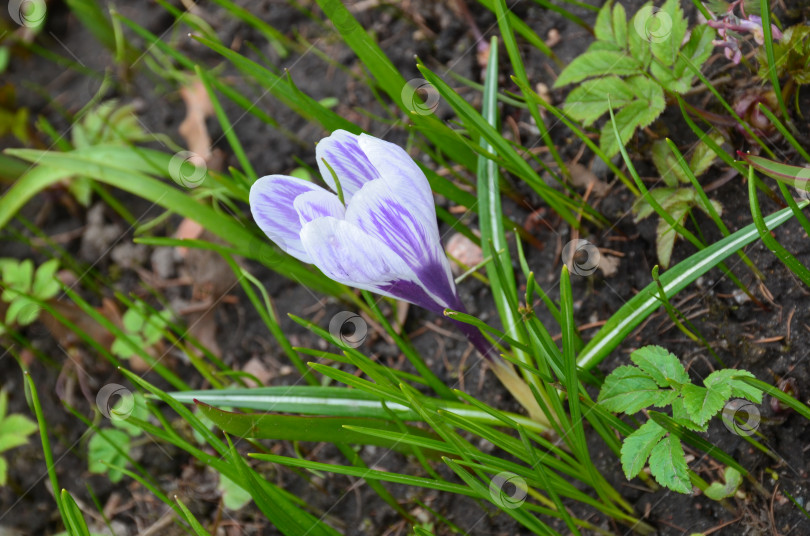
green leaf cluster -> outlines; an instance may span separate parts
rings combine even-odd
[[[652,151],[653,164],[668,187],[651,190],[649,194],[672,218],[677,223],[682,225],[695,206],[711,216],[711,212],[693,185],[690,177],[679,162],[679,158],[672,152],[665,140],[658,140],[653,144]],[[656,247],[659,263],[664,269],[669,266],[677,232],[665,219],[660,218],[656,233]],[[700,142],[695,148],[687,168],[695,178],[706,172],[716,158],[716,154],[706,142]],[[655,209],[645,195],[637,199],[633,207],[636,223],[652,215]],[[716,214],[722,214],[723,208],[719,202],[710,200]],[[718,145],[722,143],[722,137],[719,133],[709,136]]]
[[[110,420],[115,428],[93,434],[88,443],[88,468],[91,473],[106,474],[112,483],[122,480],[123,474],[118,468],[126,466],[131,444],[131,439],[143,435],[143,430],[138,426],[128,421],[131,416],[141,421],[148,419],[149,411],[144,397],[140,392],[133,395],[129,394],[120,398],[110,412]]]
[[[713,29],[703,24],[693,29],[686,44],[681,47],[687,33],[687,23],[678,0],[669,0],[658,10],[653,8],[651,3],[646,3],[628,22],[625,10],[620,2],[613,6],[610,0],[600,9],[594,29],[596,40],[587,51],[572,61],[559,75],[555,88],[586,80],[570,92],[565,101],[564,110],[572,118],[582,121],[587,126],[592,124],[611,108],[615,111],[615,118],[622,144],[626,144],[637,129],[650,125],[666,108],[665,91],[683,94],[691,87],[694,75],[688,64],[699,67],[707,60],[712,50]],[[607,124],[601,130],[600,147],[610,158],[619,152],[619,146],[611,126]]]
[[[0,335],[4,332],[6,327],[14,325],[23,326],[31,325],[38,317],[40,310],[39,301],[45,301],[51,299],[59,292],[60,284],[56,276],[59,265],[58,259],[52,259],[42,264],[35,271],[33,262],[30,258],[22,261],[11,258],[1,258],[0,263],[0,273],[3,291],[0,299],[8,304],[4,320],[4,325],[0,324]]]
[[[37,430],[37,424],[33,421],[21,414],[16,414],[6,415],[8,400],[7,392],[4,390],[0,392],[0,453],[25,444],[27,443],[27,437]],[[4,486],[7,482],[7,475],[8,463],[4,457],[0,456],[0,486]]]
[[[788,76],[798,85],[805,85],[810,84],[810,39],[810,26],[799,24],[788,28],[784,31],[781,40],[773,42],[774,64],[778,77]],[[768,79],[771,69],[765,48],[761,47],[758,51],[757,57],[760,67],[757,75],[764,80]]]
[[[134,104],[121,105],[117,99],[110,99],[86,110],[79,121],[74,122],[71,133],[71,140],[74,148],[78,149],[91,147],[99,145],[128,145],[138,142],[150,141],[152,137],[144,131],[136,115]],[[86,176],[76,176],[68,184],[68,189],[78,202],[84,206],[89,206],[92,192],[91,183],[92,179]]]
[[[136,302],[134,306],[128,309],[123,316],[122,320],[126,337],[116,338],[111,348],[113,353],[125,359],[129,358],[136,353],[133,345],[142,348],[149,348],[159,341],[163,337],[163,332],[171,318],[171,311],[167,310],[157,313],[150,313],[143,302]]]
[[[676,356],[660,346],[646,346],[631,353],[633,364],[619,367],[607,377],[598,397],[598,402],[610,411],[632,414],[651,406],[660,407],[671,406],[673,421],[689,430],[703,432],[707,430],[709,420],[719,412],[731,397],[744,398],[756,403],[762,403],[762,392],[736,377],[745,376],[753,378],[753,374],[744,370],[724,369],[716,371],[704,379],[703,386],[694,385],[680,361]],[[680,439],[652,420],[649,420],[626,438],[621,448],[621,461],[623,470],[628,480],[638,475],[648,462],[651,473],[658,483],[680,493],[691,493],[691,487],[687,464]]]

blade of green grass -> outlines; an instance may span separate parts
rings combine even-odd
[[[625,339],[631,331],[661,305],[658,295],[658,287],[655,282],[651,282],[609,318],[599,331],[588,343],[578,357],[578,363],[581,368],[587,370],[595,366]],[[667,296],[671,298],[692,282],[738,250],[750,244],[760,237],[755,224],[750,225],[694,254],[660,276],[660,281]],[[773,230],[793,217],[790,208],[785,208],[765,218],[764,223],[768,230]],[[806,201],[802,206],[808,206]]]
[[[749,186],[748,184],[750,208],[755,225],[762,241],[768,248],[772,252],[806,285],[810,287],[810,270],[805,266],[772,236],[770,231],[763,219],[756,193],[756,189],[754,181],[754,170],[753,166],[749,166]],[[794,209],[790,208],[786,209],[791,211]]]

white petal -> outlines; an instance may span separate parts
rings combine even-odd
[[[434,201],[429,183],[423,172],[405,150],[397,145],[362,133],[358,138],[358,144],[370,162],[379,173],[382,179],[388,183],[389,187],[403,203],[411,209],[417,211],[427,219],[435,220],[436,216]]]
[[[339,219],[343,219],[345,212],[345,208],[336,195],[321,189],[320,190],[307,192],[300,195],[294,200],[294,207],[299,216],[301,226],[315,219],[322,217],[331,216]]]
[[[345,202],[348,203],[355,192],[359,190],[366,182],[379,178],[379,173],[371,163],[358,144],[358,136],[343,130],[337,130],[328,137],[321,140],[316,147],[316,156],[319,169],[324,180],[333,191],[337,191],[333,176],[323,161],[324,159],[336,174],[342,188]]]
[[[271,175],[260,178],[252,185],[249,196],[250,209],[255,221],[265,234],[284,251],[304,262],[312,263],[300,241],[301,224],[299,215],[295,208],[294,204],[297,197],[308,192],[319,192],[328,193],[322,188],[307,181],[293,177],[278,175]]]
[[[346,212],[346,220],[358,226],[361,230],[382,242],[408,265],[411,270],[418,276],[423,287],[448,306],[457,301],[454,281],[451,272],[450,265],[440,241],[436,219],[434,214],[426,216],[411,205],[395,191],[389,188],[389,181],[379,180],[366,184],[354,197]]]
[[[356,226],[346,221],[331,217],[315,219],[303,226],[301,237],[305,248],[313,263],[328,277],[343,284],[408,301],[433,310],[440,310],[442,306],[437,304],[437,298],[425,290],[415,273],[385,244],[376,238],[365,233]]]

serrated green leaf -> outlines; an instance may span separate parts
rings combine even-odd
[[[702,425],[699,425],[692,420],[685,408],[683,403],[683,399],[679,397],[674,400],[671,405],[673,417],[672,418],[679,424],[691,430],[696,431],[705,432],[708,428],[708,422]]]
[[[645,17],[646,9],[650,8],[652,4],[648,2],[633,16],[630,22],[628,34],[628,47],[631,55],[637,59],[642,64],[642,68],[645,69],[649,66],[652,58],[652,53],[650,47],[650,42],[643,31],[644,26],[639,22]],[[638,31],[640,27],[642,31]]]
[[[689,377],[679,359],[673,354],[661,346],[650,345],[635,350],[631,355],[631,360],[646,373],[652,377],[659,386],[663,388],[679,386],[683,384],[690,383]]]
[[[702,387],[691,384],[685,385],[682,390],[683,402],[686,410],[692,420],[699,425],[703,425],[707,422],[722,409],[725,403],[731,395],[731,387],[727,384],[720,383],[707,387]]]
[[[55,296],[58,292],[60,288],[59,282],[56,278],[56,272],[59,266],[59,259],[52,259],[39,266],[34,276],[32,288],[32,294],[41,300],[47,300]]]
[[[653,449],[666,434],[666,430],[652,420],[648,420],[645,424],[640,427],[626,438],[623,443],[621,449],[621,461],[623,470],[627,479],[629,480],[636,476],[643,469],[650,454]]]
[[[735,494],[741,483],[742,477],[739,471],[731,467],[727,467],[724,472],[724,483],[714,482],[703,492],[706,496],[716,501],[719,501]]]
[[[659,484],[679,493],[690,494],[692,489],[688,474],[688,468],[680,440],[675,435],[669,435],[654,446],[650,454],[649,463],[651,474]]]
[[[0,433],[4,436],[9,435],[18,436],[23,438],[36,432],[38,428],[37,423],[22,414],[14,413],[0,420]]]
[[[628,84],[633,90],[639,98],[646,101],[648,106],[647,113],[639,118],[639,126],[643,128],[652,123],[664,110],[666,106],[666,102],[664,93],[660,86],[645,76],[633,76],[626,80]]]
[[[635,215],[634,222],[636,223],[648,217],[654,213],[654,209],[651,203],[647,200],[647,196],[653,197],[658,204],[662,205],[674,196],[680,195],[680,191],[672,188],[658,188],[653,190],[648,190],[648,193],[636,200],[632,210]]]
[[[2,280],[5,287],[24,294],[30,293],[32,282],[34,267],[33,262],[30,258],[18,263],[14,262],[7,262],[2,264]],[[10,294],[8,298],[5,291],[2,298],[6,301],[9,301],[19,294],[16,293]]]
[[[627,365],[616,368],[606,379],[598,396],[598,402],[611,411],[632,414],[652,405],[665,403],[671,392],[660,390],[652,377],[637,367]]]
[[[676,187],[682,182],[689,182],[689,180],[685,175],[668,145],[666,141],[662,139],[654,142],[651,150],[653,162],[660,176],[669,187]]]
[[[627,19],[625,9],[621,3],[617,3],[613,8],[612,17],[612,22],[614,38],[613,40],[615,43],[623,48],[627,48],[628,41],[627,36]]]
[[[712,164],[717,159],[717,155],[714,151],[707,143],[702,141],[694,149],[688,166],[696,177],[704,173]],[[708,137],[718,145],[721,145],[724,139],[720,133],[714,132]],[[689,182],[688,177],[685,182]]]
[[[220,480],[217,489],[221,491],[224,506],[229,509],[234,511],[239,510],[249,503],[252,499],[250,493],[224,475],[220,473]]]
[[[735,376],[739,377],[741,376],[755,378],[753,374],[746,370],[726,369],[722,369],[712,373],[704,380],[704,384],[708,387],[723,384],[728,385],[731,389],[730,396],[747,399],[759,405],[762,401],[762,391],[750,385],[739,379],[734,379]]]
[[[575,58],[561,73],[554,85],[557,88],[592,77],[606,75],[616,75],[620,76],[638,74],[641,70],[641,64],[635,59],[623,52],[604,50],[590,51]]]
[[[640,99],[627,105],[614,116],[622,145],[626,145],[638,127],[645,127],[652,123],[663,111],[666,105],[663,90],[654,82],[643,76],[635,76],[625,80]],[[611,122],[607,122],[602,129],[600,137],[600,145],[607,156],[611,157],[619,152],[619,146]]]
[[[608,157],[612,157],[620,151],[619,143],[626,146],[639,124],[642,118],[647,113],[647,102],[636,100],[626,106],[615,115],[616,126],[621,140],[617,140],[610,122],[607,122],[603,127],[600,134],[600,145],[602,149]]]
[[[610,104],[615,110],[622,107],[635,100],[635,94],[632,88],[623,80],[616,76],[609,76],[584,82],[570,92],[565,101],[564,110],[572,118],[583,122],[584,126],[589,126],[608,110]]]
[[[678,235],[674,228],[665,220],[661,218],[658,224],[656,234],[656,249],[659,262],[662,268],[668,268],[670,263],[675,241]],[[663,207],[670,215],[676,223],[682,224],[687,214],[691,208],[692,204],[684,201],[673,206]]]
[[[608,0],[600,9],[593,27],[595,38],[600,41],[614,42],[611,14],[612,0]]]
[[[120,466],[124,466],[127,462],[126,458],[118,452],[113,444],[117,445],[121,449],[128,452],[130,447],[130,438],[125,432],[114,429],[107,429],[104,434],[109,438],[109,442],[103,435],[97,433],[93,435],[88,443],[88,451],[89,471],[92,473],[103,474],[108,473],[109,480],[114,483],[120,481],[124,474],[119,471],[111,468],[106,464]]]
[[[639,19],[644,21],[643,27],[651,43],[650,47],[653,55],[667,66],[672,66],[675,62],[687,30],[687,23],[680,5],[680,0],[669,0],[658,10],[654,8],[648,10],[648,15],[646,19]]]
[[[682,50],[673,70],[676,76],[683,80],[687,88],[691,85],[691,81],[694,75],[684,58],[688,59],[693,65],[699,69],[711,55],[714,49],[713,41],[715,37],[715,30],[707,25],[703,24],[693,28],[689,40]]]
[[[39,305],[25,296],[18,296],[10,303],[6,312],[5,324],[9,325],[16,324],[22,326],[27,326],[34,322],[38,317],[40,309]]]

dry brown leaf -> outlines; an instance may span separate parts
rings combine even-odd
[[[447,253],[454,259],[468,267],[472,267],[480,264],[483,260],[483,254],[481,248],[467,237],[460,233],[455,233],[450,239],[447,244]],[[458,275],[467,269],[461,267],[455,262],[451,264],[454,273]]]
[[[179,132],[186,141],[188,150],[204,158],[207,164],[211,159],[211,148],[212,142],[206,126],[206,118],[213,115],[214,111],[210,98],[204,85],[198,78],[194,78],[190,84],[181,88],[180,93],[186,106],[187,113],[185,118],[178,128]]]
[[[609,184],[599,180],[597,176],[589,169],[578,163],[573,163],[568,165],[571,176],[571,181],[574,186],[584,188],[588,188],[592,183],[592,195],[600,198],[605,196],[609,189]]]
[[[610,255],[602,254],[599,261],[598,267],[602,272],[605,277],[612,277],[618,273],[618,269],[620,262],[620,258],[615,256]]]

